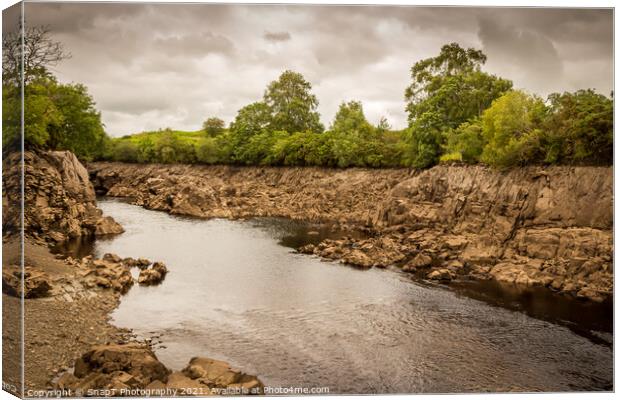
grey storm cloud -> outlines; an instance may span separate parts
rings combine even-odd
[[[267,41],[276,42],[282,42],[287,41],[291,39],[291,36],[289,32],[267,32],[269,31],[265,32],[263,36]]]
[[[97,103],[107,130],[113,136],[166,127],[194,130],[209,116],[218,116],[230,122],[242,106],[260,99],[268,83],[286,69],[299,71],[312,83],[323,122],[328,126],[341,101],[362,100],[368,118],[375,123],[384,115],[396,129],[406,126],[404,91],[410,80],[410,68],[416,61],[436,55],[443,44],[456,41],[462,46],[482,49],[489,58],[484,70],[512,80],[516,86],[545,97],[549,92],[593,88],[608,95],[613,85],[613,14],[611,9],[403,7],[348,6],[82,3],[54,3],[33,2],[24,4],[26,24],[46,25],[72,56],[55,67],[54,71],[61,81],[85,83]],[[20,11],[13,7],[3,12],[3,32],[15,28]]]

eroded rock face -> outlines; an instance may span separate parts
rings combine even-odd
[[[96,346],[76,360],[73,373],[64,373],[56,383],[56,388],[85,394],[90,389],[110,391],[110,395],[123,395],[123,389],[146,389],[145,395],[161,393],[174,394],[171,390],[163,393],[162,389],[170,389],[177,390],[176,395],[206,395],[222,393],[217,389],[225,389],[238,394],[261,394],[264,386],[256,376],[245,374],[222,361],[196,357],[190,360],[189,365],[181,371],[172,372],[160,362],[148,346],[140,343],[130,343],[126,344],[113,344]]]
[[[138,166],[114,163],[94,163],[89,166],[97,188],[110,195],[134,197],[136,204],[152,209],[201,217],[241,218],[255,216],[280,216],[314,222],[327,222],[347,228],[371,231],[369,239],[326,240],[317,245],[306,245],[299,251],[365,268],[396,265],[427,278],[433,270],[445,269],[449,272],[430,276],[466,276],[530,285],[540,285],[593,300],[609,298],[613,289],[612,206],[613,176],[611,167],[527,167],[504,172],[481,166],[438,166],[425,171],[298,168],[249,168],[227,167],[143,165]]]
[[[24,231],[30,237],[52,242],[60,242],[77,236],[114,234],[123,232],[123,228],[110,217],[103,217],[101,210],[96,207],[95,193],[87,171],[72,152],[64,151],[36,152],[25,151],[24,158]],[[14,172],[8,171],[4,174],[3,199],[4,208],[3,219],[3,226],[5,234],[17,233],[19,228],[20,208],[20,173],[19,152],[8,156],[3,165]]]
[[[139,166],[119,163],[97,162],[88,165],[95,188],[100,192],[110,196],[131,197],[136,204],[151,209],[165,211],[172,213],[207,218],[243,218],[257,216],[279,216],[315,222],[335,222],[341,225],[349,224],[360,226],[370,224],[376,208],[388,190],[411,175],[408,170],[366,170],[360,169],[332,170],[317,168],[248,168],[228,166],[168,165],[149,164]]]

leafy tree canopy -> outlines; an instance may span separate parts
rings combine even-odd
[[[588,89],[570,93],[566,92],[561,94],[557,93],[550,95],[548,101],[550,105],[549,115],[543,126],[546,148],[545,161],[552,163],[574,163],[613,164],[613,100]]]
[[[489,164],[499,166],[507,166],[523,164],[537,157],[536,153],[540,148],[538,141],[540,133],[538,128],[546,116],[547,109],[543,101],[538,97],[530,95],[522,91],[510,91],[495,101],[483,114],[481,119],[482,133],[486,144],[481,155],[481,160]]]
[[[291,133],[308,131],[318,133],[322,132],[324,128],[320,121],[320,117],[317,111],[318,101],[315,95],[311,93],[311,84],[299,73],[288,70],[281,74],[278,80],[271,82],[265,92],[263,101],[267,106],[271,115],[271,120],[270,129],[274,131],[279,130]]]
[[[263,102],[255,102],[240,109],[235,119],[230,126],[230,130],[241,140],[248,138],[253,135],[255,135],[268,128],[271,122],[270,108]]]
[[[220,135],[224,132],[225,123],[222,119],[215,117],[209,117],[203,124],[203,129],[207,134],[207,135],[212,137]]]
[[[481,67],[486,61],[486,56],[479,50],[461,48],[456,42],[443,46],[438,56],[419,61],[411,69],[412,82],[405,92],[410,129],[411,149],[410,161],[413,166],[423,168],[437,163],[444,144],[443,132],[453,129],[473,118],[479,117],[492,102],[512,87],[512,82],[481,71]]]
[[[373,134],[374,128],[367,120],[364,114],[362,103],[358,101],[350,101],[341,103],[333,121],[331,128],[332,131],[354,135],[359,135],[363,137],[369,137]]]

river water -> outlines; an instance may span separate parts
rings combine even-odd
[[[329,393],[394,393],[496,391],[560,391],[612,389],[613,362],[610,309],[537,294],[520,295],[483,285],[456,284],[449,288],[415,281],[411,276],[394,270],[361,270],[293,252],[291,247],[326,236],[328,232],[308,233],[308,228],[290,221],[271,219],[241,221],[189,219],[151,211],[113,199],[102,199],[99,206],[123,225],[127,232],[109,239],[97,240],[89,250],[98,257],[108,252],[166,262],[170,271],[162,285],[154,287],[135,286],[123,298],[112,319],[116,325],[133,329],[140,337],[159,337],[156,354],[169,368],[182,369],[192,356],[205,356],[225,360],[245,372],[258,375],[266,385],[276,387],[329,388]]]

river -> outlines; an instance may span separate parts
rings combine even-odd
[[[296,253],[290,248],[322,237],[328,233],[309,234],[309,228],[291,221],[271,219],[237,221],[190,219],[144,209],[115,199],[102,199],[98,205],[126,228],[126,232],[113,238],[96,240],[87,251],[101,257],[105,252],[166,262],[170,271],[162,285],[154,287],[133,286],[113,315],[113,324],[133,329],[140,338],[155,338],[155,353],[169,368],[182,369],[192,356],[205,356],[225,360],[247,373],[258,375],[268,387],[329,387],[329,393],[436,393],[482,391],[563,391],[612,389],[613,360],[610,309],[545,294],[517,294],[484,284],[429,285],[397,270],[362,270]]]

